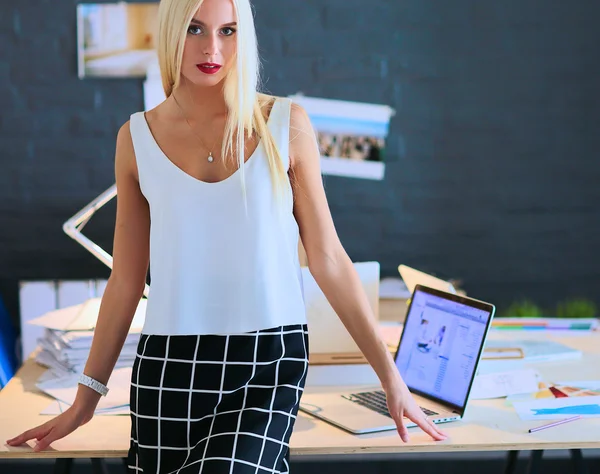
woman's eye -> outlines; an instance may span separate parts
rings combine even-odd
[[[201,33],[201,31],[200,27],[196,26],[190,26],[188,29],[188,33],[192,34],[193,35],[197,35]]]
[[[228,27],[226,27],[222,29],[222,33],[223,32],[225,36],[230,36],[234,34],[236,30],[232,28]]]

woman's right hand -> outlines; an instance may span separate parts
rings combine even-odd
[[[92,419],[94,410],[83,410],[76,408],[74,404],[63,413],[43,424],[22,433],[14,438],[7,440],[7,444],[11,446],[19,446],[28,441],[34,439],[37,441],[33,449],[36,452],[41,451],[49,447],[51,443],[68,435],[81,426],[87,423]]]

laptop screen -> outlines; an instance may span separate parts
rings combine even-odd
[[[447,403],[462,409],[465,405],[493,311],[493,306],[467,299],[459,296],[449,295],[433,290],[418,288],[414,293],[396,357],[396,365],[409,389]]]

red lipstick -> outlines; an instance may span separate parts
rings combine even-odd
[[[203,63],[197,65],[198,69],[202,72],[206,74],[214,74],[220,70],[222,66],[218,64],[212,63]]]

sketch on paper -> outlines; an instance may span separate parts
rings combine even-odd
[[[522,420],[549,419],[559,419],[575,415],[579,415],[583,417],[600,417],[600,396],[584,396],[582,397],[576,397],[554,398],[531,400],[514,402],[513,405],[516,411]]]

